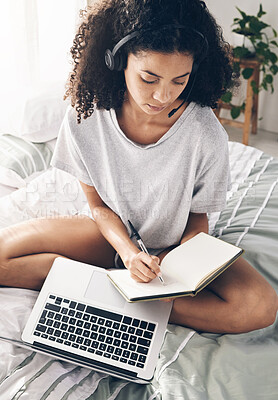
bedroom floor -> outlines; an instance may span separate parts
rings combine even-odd
[[[278,133],[266,131],[259,129],[256,135],[250,133],[249,140],[249,145],[253,147],[257,148],[272,156],[278,157]],[[242,139],[242,131],[243,130],[226,125],[225,124],[225,128],[229,136],[229,141],[236,141],[241,143]]]

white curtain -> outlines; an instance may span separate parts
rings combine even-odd
[[[0,86],[2,102],[5,95],[12,92],[16,92],[20,96],[22,90],[42,84],[65,81],[70,69],[70,51],[76,27],[79,22],[79,10],[87,6],[86,0],[0,0],[0,52],[1,56],[0,65]]]

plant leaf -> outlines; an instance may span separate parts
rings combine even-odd
[[[273,52],[270,52],[269,54],[269,58],[272,63],[272,64],[276,64],[276,63],[278,59],[277,55]]]
[[[232,93],[228,91],[221,96],[221,100],[225,103],[230,103],[232,99]]]
[[[262,49],[267,49],[268,48],[268,44],[261,41],[257,43],[256,42],[256,47]]]
[[[258,94],[259,93],[259,89],[255,81],[253,79],[251,82],[251,86],[254,94]]]
[[[267,91],[267,84],[264,79],[261,84],[261,85],[263,88],[263,89]]]
[[[256,17],[252,17],[249,24],[250,28],[254,33],[259,34],[261,31],[262,30],[268,27],[269,27],[269,25],[263,22],[258,20]]]
[[[273,76],[269,74],[268,73],[265,77],[265,81],[269,84],[272,84],[273,80]]]
[[[267,13],[265,12],[264,12],[262,8],[262,4],[260,4],[259,13],[258,11],[257,17],[260,18]]]
[[[242,75],[244,79],[249,79],[253,74],[254,69],[252,68],[245,68],[244,70],[243,68]]]
[[[247,48],[239,46],[233,49],[233,53],[236,58],[242,58],[247,57],[250,53],[250,52]]]
[[[271,65],[270,67],[270,71],[271,71],[273,75],[276,75],[278,71],[278,66],[274,64],[275,65]]]
[[[261,37],[260,33],[252,29],[248,26],[241,26],[240,28],[236,28],[231,31],[233,32],[242,35],[247,36],[245,37],[250,37],[250,38],[254,36],[257,37],[257,36]]]
[[[233,106],[231,110],[231,115],[233,119],[235,119],[239,117],[241,111],[241,107],[237,106]]]
[[[236,8],[239,12],[244,20],[245,19],[247,18],[247,14],[241,10],[237,7]]]
[[[233,65],[233,71],[237,74],[241,73],[240,72],[240,63],[238,62],[234,62]]]
[[[272,30],[275,38],[276,36],[277,38],[277,32],[273,27]]]

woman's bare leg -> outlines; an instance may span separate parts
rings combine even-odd
[[[66,217],[35,219],[5,228],[0,231],[0,285],[36,289],[40,289],[47,274],[55,258],[61,256],[73,259],[79,261],[104,267],[113,266],[113,259],[116,252],[112,247],[105,239],[100,232],[95,222],[86,216],[78,216],[74,217]]]
[[[115,251],[102,235],[94,221],[87,217],[79,216],[32,220],[6,228],[0,231],[0,285],[38,289],[40,288],[55,258],[61,256],[88,263],[105,267],[112,266]],[[195,297],[182,297],[175,300],[169,322],[190,327],[197,330],[210,332],[231,333],[245,332],[267,326],[273,323],[276,316],[278,304],[276,293],[263,277],[241,257],[226,271]]]
[[[250,265],[246,260],[240,258],[221,275],[206,288],[195,297],[183,297],[177,298],[174,302],[169,322],[189,327],[201,331],[220,333],[237,333],[246,332],[268,326],[274,323],[278,306],[278,299],[275,291],[261,275],[254,269]]]

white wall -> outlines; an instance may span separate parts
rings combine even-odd
[[[231,26],[234,17],[240,16],[235,7],[237,6],[242,10],[248,14],[257,14],[260,2],[267,14],[263,17],[263,21],[269,24],[278,31],[278,0],[207,0],[206,2],[207,6],[219,24],[223,29],[225,39],[232,45],[239,45],[240,35],[237,35],[231,32]],[[278,133],[278,73],[275,77],[274,88],[274,93],[262,91],[259,96],[259,117],[264,117],[259,123],[259,128]]]

